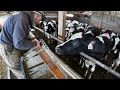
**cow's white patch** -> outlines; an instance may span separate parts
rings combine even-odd
[[[116,35],[117,34],[113,33],[112,32],[111,37],[116,36]]]
[[[73,40],[77,38],[82,38],[82,34],[84,33],[80,32],[78,33],[77,33],[72,36],[71,36],[70,40]]]
[[[98,38],[104,45],[104,41],[102,37],[98,36],[95,38]]]
[[[54,27],[52,22],[48,22],[48,24],[49,24],[53,27]]]
[[[56,21],[54,20],[51,21],[55,24],[56,24]]]
[[[92,50],[93,48],[93,44],[96,42],[92,41],[91,41],[88,46],[89,47],[87,48]]]
[[[62,46],[71,40],[77,39],[78,38],[82,38],[82,34],[84,33],[80,32],[78,33],[77,33],[71,36],[71,38],[67,41],[59,45],[57,45],[57,47]]]
[[[64,29],[69,31],[69,28]]]
[[[114,52],[116,55],[117,51],[117,50],[115,50]]]
[[[69,30],[69,32],[74,32],[74,28],[72,26]]]
[[[110,39],[110,35],[108,33],[104,33],[104,34],[99,35],[102,36],[109,38],[107,39]]]
[[[83,25],[83,23],[79,23],[78,27],[79,26],[82,27]]]
[[[80,26],[82,27],[77,27],[77,30],[82,29],[84,29],[84,27]]]
[[[84,34],[92,34],[93,36],[95,35],[91,32],[93,31],[89,31]]]
[[[35,29],[31,29],[31,31],[35,31]]]
[[[69,23],[67,27],[74,27],[73,23]]]
[[[88,49],[92,49],[91,50],[93,49],[93,45],[91,43],[88,45]]]
[[[75,20],[74,19],[72,23],[75,24],[79,24],[79,22]]]
[[[104,29],[100,31],[104,33],[106,30]]]
[[[113,48],[112,49],[112,50],[116,50],[115,49],[120,40],[119,38],[115,38],[115,43]]]

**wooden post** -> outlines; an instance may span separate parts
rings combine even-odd
[[[58,38],[63,41],[65,40],[65,33],[66,21],[66,17],[67,11],[58,11]]]
[[[100,19],[98,28],[101,29],[102,27],[101,28],[102,24],[102,23],[104,11],[101,11],[100,15]]]

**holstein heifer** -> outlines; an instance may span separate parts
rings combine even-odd
[[[57,51],[55,52],[61,55],[73,55],[77,54],[81,52],[83,52],[92,57],[96,59],[101,61],[103,57],[104,57],[106,53],[108,53],[112,46],[112,44],[110,40],[110,35],[107,33],[101,35],[96,37],[90,37],[86,35],[82,35],[84,34],[80,32],[81,33],[77,33],[72,36],[69,40],[57,46],[56,46],[55,50]],[[85,64],[89,66],[86,67],[91,69],[90,70],[91,73],[89,77],[90,79],[93,71],[94,73],[95,67],[95,63],[94,65],[92,61],[92,68],[91,65],[88,64],[88,61],[84,61],[87,63]]]
[[[71,36],[75,34],[76,33],[83,32],[84,33],[85,32],[85,28],[81,26],[77,26],[75,29],[74,27],[72,28],[67,27],[65,30],[66,31],[65,34],[65,41],[69,40]]]
[[[107,58],[110,57],[111,57],[111,58],[112,62],[111,60],[112,64],[113,65],[109,64],[111,65],[110,68],[114,70],[118,69],[117,68],[120,64],[120,42],[119,40],[118,44],[117,44],[115,49],[113,50],[111,50],[111,51],[107,57]],[[109,72],[108,70],[107,74]],[[111,54],[112,54],[112,55],[111,56]]]
[[[115,53],[114,52],[116,48],[116,46],[117,48],[119,44],[118,43],[120,42],[120,38],[119,34],[116,33],[110,30],[101,30],[103,32],[104,31],[104,33],[109,33],[109,34],[111,38],[110,37],[112,44],[112,48],[105,57],[105,59],[106,61],[109,56],[110,58],[111,53]]]
[[[46,32],[54,36],[56,36],[56,33],[55,33],[57,30],[57,22],[53,20],[48,22],[46,21],[44,21],[40,22],[40,28],[44,30]],[[50,36],[49,35],[45,34],[48,38],[49,40]]]
[[[69,39],[70,39],[70,38],[73,34],[78,33],[78,30],[77,29],[79,25],[79,22],[76,20],[70,21],[72,20],[66,20],[66,25],[65,34],[65,38],[66,40],[65,41]]]
[[[52,20],[51,22],[48,22],[47,27],[48,25],[47,33],[51,34],[51,35],[55,36],[55,31],[57,30],[57,26],[56,22]],[[46,37],[51,38],[49,36]]]
[[[114,51],[114,55],[115,55],[112,66],[110,67],[113,68],[115,71],[120,64],[120,40],[119,43],[117,45],[115,50]]]

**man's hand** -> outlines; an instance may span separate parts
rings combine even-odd
[[[36,42],[36,38],[32,38],[32,40],[31,38],[32,42]]]
[[[39,48],[42,48],[39,41],[37,41],[37,46],[35,47]]]

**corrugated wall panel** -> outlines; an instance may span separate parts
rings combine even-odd
[[[90,21],[90,24],[94,26],[99,27],[103,29],[111,29],[115,32],[120,33],[120,11],[103,11],[105,12],[101,11],[94,11],[92,14]]]

